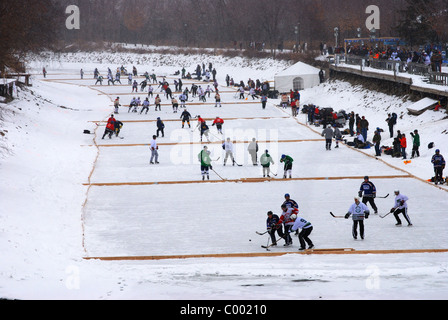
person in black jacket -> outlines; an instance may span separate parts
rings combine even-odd
[[[281,224],[278,224],[279,220],[280,219],[278,215],[273,214],[273,213],[274,212],[270,211],[266,214],[268,215],[267,222],[267,226],[268,234],[270,235],[272,243],[272,247],[277,245],[277,240],[275,236],[276,231],[277,233],[282,239],[284,237],[283,228]]]
[[[159,137],[159,133],[163,134],[162,135],[163,138],[164,136],[164,130],[165,126],[162,120],[160,119],[162,118],[157,118],[157,137]]]

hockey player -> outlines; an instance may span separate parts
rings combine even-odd
[[[283,228],[281,224],[278,224],[280,218],[275,214],[271,211],[270,210],[267,214],[268,218],[267,219],[267,230],[269,235],[270,235],[272,243],[272,246],[277,246],[277,239],[276,239],[275,235],[276,231],[277,233],[280,237],[280,238],[284,238]]]
[[[290,180],[292,178],[292,174],[293,160],[294,162],[293,158],[287,155],[282,155],[280,162],[280,163],[284,163],[284,179],[287,179],[288,174],[289,176]]]
[[[154,90],[151,84],[149,84],[148,89],[148,98],[151,97],[153,97],[153,92]]]
[[[99,82],[101,86],[103,81],[103,76],[99,76],[95,79],[97,79],[95,84],[96,86]]]
[[[142,112],[146,110],[146,113],[144,114],[148,114],[150,103],[148,98],[146,98],[142,105],[143,106],[141,111],[140,114],[144,113]]]
[[[123,122],[117,120],[115,123],[114,128],[115,128],[114,130],[116,137],[119,137],[119,135],[124,124],[123,123]]]
[[[293,214],[298,214],[298,209],[294,208],[287,208],[287,206],[283,204],[281,208],[283,212],[280,218],[278,223],[279,225],[283,224],[284,225],[285,235],[285,246],[288,246],[293,244],[292,239],[290,235],[291,228],[293,227],[294,223],[294,222],[291,218],[292,213]]]
[[[225,156],[224,162],[224,166],[226,166],[227,159],[230,157],[234,166],[235,166],[235,162],[233,152],[234,154],[234,148],[233,144],[230,139],[231,138],[227,138],[226,142],[224,142],[222,146],[226,153]]]
[[[119,108],[121,105],[119,99],[120,99],[118,96],[114,102],[114,111],[115,109],[114,113],[117,114],[119,113]]]
[[[104,139],[106,135],[109,135],[109,139],[112,139],[112,135],[113,135],[115,130],[115,126],[116,120],[112,114],[111,116],[108,120],[105,131],[103,135],[102,139]]]
[[[271,164],[274,165],[274,162],[271,156],[270,155],[268,150],[266,150],[264,154],[261,156],[260,161],[261,164],[263,168],[263,177],[267,177],[266,176],[270,178],[270,166]]]
[[[158,108],[160,112],[161,110],[161,99],[157,93],[157,95],[155,99],[155,110],[156,112]]]
[[[290,198],[290,194],[285,194],[284,198],[285,198],[283,205],[286,205],[287,208],[294,208],[298,209],[299,208],[298,203],[294,200]]]
[[[378,209],[375,203],[376,193],[376,188],[374,184],[370,181],[368,176],[365,176],[364,179],[363,183],[361,184],[360,189],[358,193],[359,197],[362,197],[362,202],[365,204],[369,203],[374,211],[375,215],[376,214],[378,213]]]
[[[351,205],[349,209],[347,214],[345,215],[345,219],[348,219],[351,215],[353,220],[352,234],[354,239],[356,240],[358,235],[357,229],[359,224],[359,231],[361,239],[364,239],[364,219],[368,219],[370,213],[369,210],[366,205],[361,202],[359,198],[355,197],[355,199],[354,197],[355,203]]]
[[[186,109],[185,109],[181,115],[182,123],[182,128],[184,128],[185,124],[186,121],[189,127],[190,129],[191,127],[190,120],[192,116],[191,115]]]
[[[217,92],[216,91],[215,100],[215,107],[219,107],[218,106],[221,108],[222,107],[221,102],[221,97],[219,93]]]
[[[186,102],[187,98],[186,94],[183,93],[179,95],[180,105],[181,108],[186,108]]]
[[[160,133],[162,134],[162,137],[164,137],[164,132],[165,126],[163,122],[159,116],[157,119],[157,131],[156,133],[158,138]]]
[[[179,105],[177,99],[173,98],[172,97],[172,101],[173,113],[177,113],[178,111],[178,107]]]
[[[205,136],[208,142],[210,142],[209,135],[209,128],[206,122],[202,122],[200,128],[201,143],[203,140],[203,136]]]
[[[445,168],[446,163],[444,157],[440,154],[440,150],[438,149],[437,149],[431,160],[432,165],[433,164],[435,175],[434,181],[436,185],[440,183],[443,184],[443,171]]]
[[[198,158],[199,162],[201,163],[201,167],[202,179],[204,181],[206,176],[207,176],[207,180],[210,180],[209,171],[210,169],[214,169],[212,167],[211,161],[212,163],[210,156],[211,152],[209,151],[207,146],[204,146],[203,150],[199,153]]]
[[[158,151],[159,147],[158,149],[157,140],[156,142],[157,137],[158,136],[154,135],[150,145],[151,155],[150,164],[159,164],[158,159],[159,156]],[[155,159],[155,163],[154,161]]]
[[[313,228],[312,224],[303,218],[298,216],[297,214],[291,214],[291,220],[295,222],[294,223],[291,229],[292,232],[296,232],[300,229],[302,230],[298,233],[299,241],[300,245],[299,250],[300,251],[306,250],[306,244],[308,244],[308,249],[313,249],[314,245],[312,241],[309,237],[309,236],[313,230]]]
[[[138,90],[138,83],[135,79],[132,85],[132,93],[134,93],[134,89],[137,94]]]
[[[397,221],[396,226],[401,226],[401,220],[398,216],[401,212],[408,223],[408,226],[412,226],[411,220],[410,219],[408,215],[408,209],[407,200],[410,199],[406,196],[401,194],[399,190],[395,190],[394,192],[396,197],[395,198],[395,202],[394,207],[393,207],[390,212],[393,213]]]
[[[212,125],[213,126],[215,126],[216,125],[218,133],[223,134],[222,129],[223,123],[224,125],[224,120],[218,117],[217,116]]]
[[[259,150],[259,147],[257,142],[255,138],[253,138],[251,143],[250,143],[248,147],[248,151],[250,155],[254,166],[257,166],[258,164],[258,156],[257,154]]]

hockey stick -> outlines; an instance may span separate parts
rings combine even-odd
[[[227,180],[223,178],[213,169],[211,169],[221,180],[225,181]]]
[[[235,161],[232,162],[238,166],[239,167],[241,167],[244,166],[239,164]]]
[[[395,212],[397,210],[393,210],[395,211],[392,211],[388,213],[383,216],[380,215],[380,218],[384,218],[391,214]]]
[[[385,195],[387,196],[381,197],[376,197],[379,198],[384,199],[389,197],[390,194]]]
[[[331,211],[330,214],[333,218],[345,218],[345,216],[335,216]]]
[[[268,251],[270,251],[269,248],[277,245],[277,242],[285,238],[283,237],[282,237],[278,239],[277,238],[276,242],[270,245],[266,246],[260,246],[263,248],[267,250]]]
[[[263,232],[265,233],[261,233],[257,231],[256,230],[256,234],[260,235],[261,236],[266,234],[270,231]]]

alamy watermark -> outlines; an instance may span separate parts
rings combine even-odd
[[[66,14],[69,15],[66,20],[66,28],[69,30],[79,30],[80,28],[80,10],[78,6],[74,5],[71,5],[66,8]]]
[[[380,28],[380,10],[378,6],[375,5],[371,5],[366,8],[366,14],[370,14],[367,19],[366,22],[366,27],[369,31],[374,30],[379,30]]]

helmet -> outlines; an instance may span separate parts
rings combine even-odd
[[[395,190],[394,192],[395,194],[399,194],[401,192],[399,190]]]
[[[291,220],[296,220],[297,218],[297,214],[292,214],[290,217]]]
[[[440,153],[440,150],[438,149],[434,151],[436,152],[434,153]]]
[[[285,197],[290,197],[290,194],[284,194],[286,195],[283,197],[287,198]]]
[[[365,180],[369,180],[369,176],[365,176],[364,179]]]

